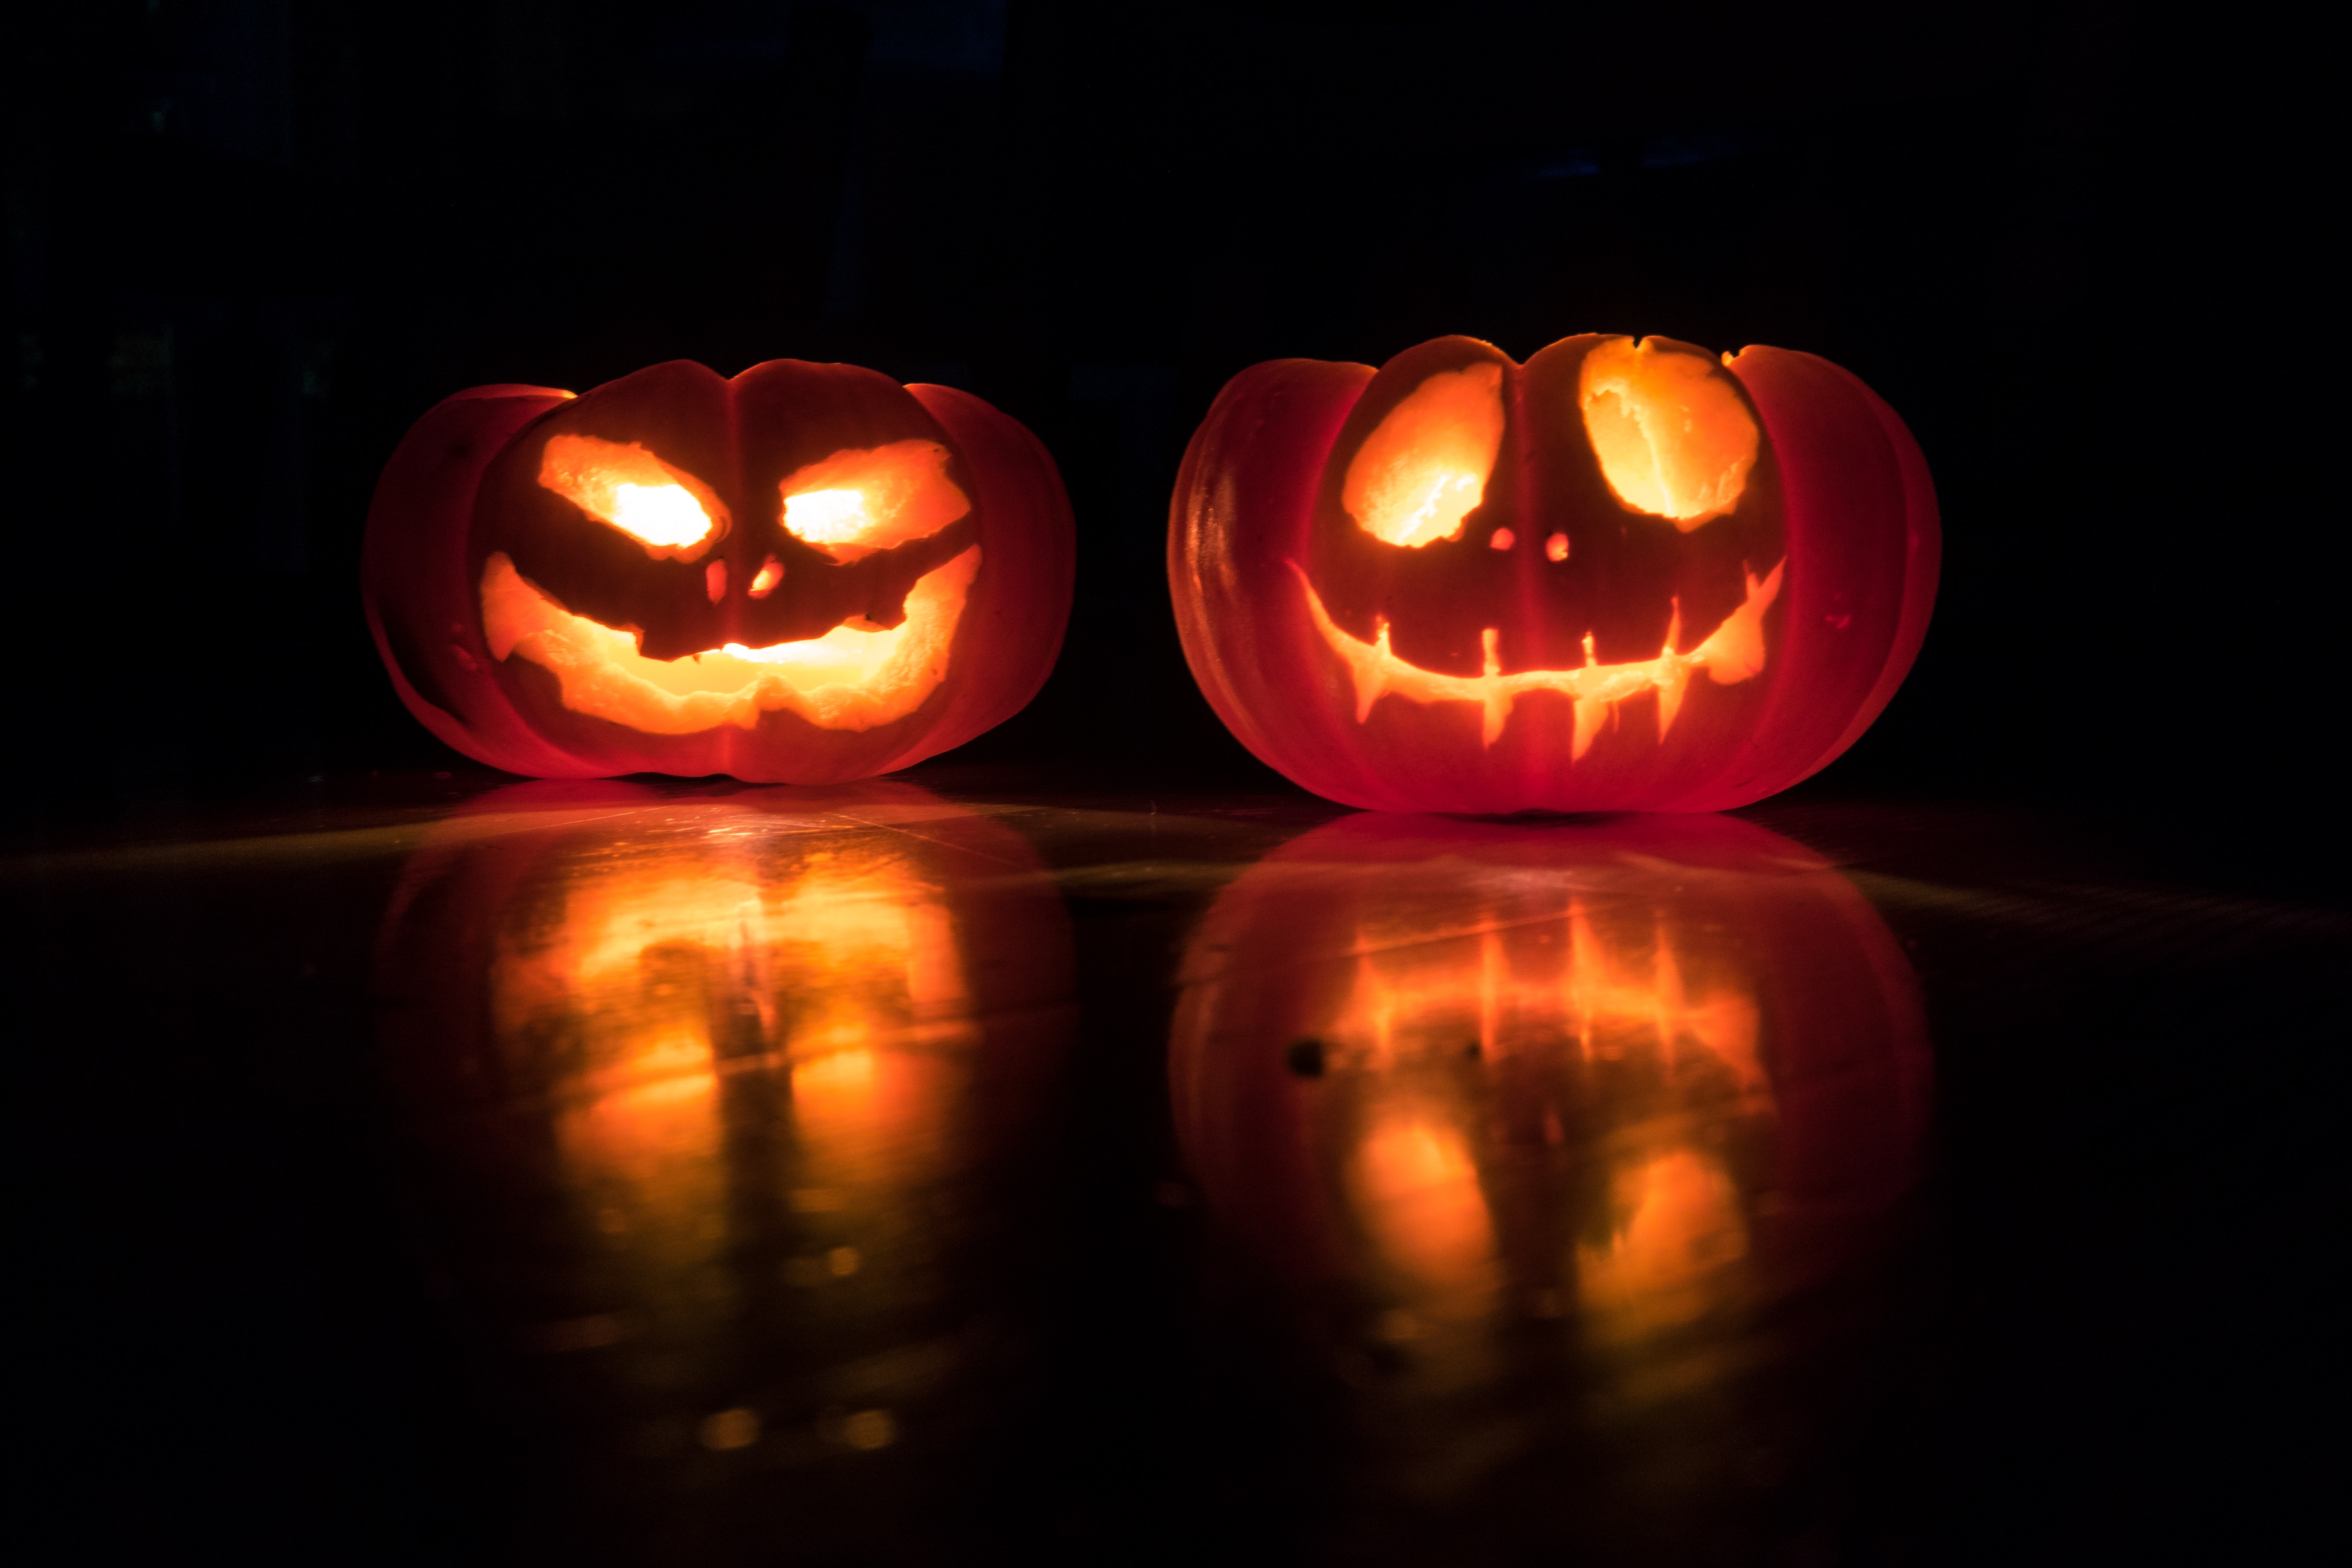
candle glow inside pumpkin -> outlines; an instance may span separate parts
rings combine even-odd
[[[900,624],[884,626],[856,616],[816,637],[754,647],[733,641],[674,659],[647,658],[640,634],[574,613],[520,573],[505,552],[492,552],[484,563],[480,593],[485,638],[494,658],[519,655],[556,676],[566,708],[651,734],[687,734],[729,723],[752,730],[763,712],[785,709],[825,729],[866,730],[906,717],[944,680],[959,620],[982,555],[976,543],[919,577],[905,596]],[[969,513],[970,501],[947,474],[948,451],[937,442],[913,439],[837,453],[781,481],[782,528],[841,564],[936,532]],[[700,482],[639,447],[561,434],[547,441],[540,485],[642,542],[651,556],[691,559],[710,538],[722,513]],[[782,580],[782,568],[771,554],[747,586],[747,596],[762,599]],[[716,603],[725,595],[724,563],[710,563],[709,597]]]

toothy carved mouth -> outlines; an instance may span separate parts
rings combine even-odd
[[[918,579],[906,596],[904,623],[892,628],[842,625],[818,637],[753,648],[736,644],[673,660],[648,659],[638,651],[637,636],[572,613],[518,572],[505,552],[494,552],[486,563],[480,587],[486,641],[500,661],[516,653],[556,675],[565,708],[653,734],[688,734],[728,723],[752,729],[765,711],[784,708],[824,729],[861,731],[904,717],[920,706],[945,677],[957,626],[981,558],[975,544]]]
[[[1517,696],[1533,691],[1559,691],[1575,701],[1571,758],[1582,758],[1616,702],[1655,690],[1660,740],[1671,730],[1694,673],[1704,670],[1716,684],[1737,684],[1761,671],[1768,657],[1760,621],[1780,588],[1784,561],[1761,579],[1746,574],[1747,598],[1698,647],[1685,654],[1675,649],[1681,630],[1678,604],[1661,654],[1652,659],[1606,665],[1595,661],[1591,636],[1583,640],[1588,662],[1582,668],[1500,672],[1497,628],[1483,631],[1484,672],[1475,678],[1429,672],[1393,655],[1387,618],[1378,619],[1375,641],[1366,643],[1334,624],[1307,573],[1293,562],[1315,624],[1328,646],[1349,667],[1356,690],[1358,722],[1364,722],[1381,696],[1397,695],[1415,702],[1462,701],[1479,703],[1483,711],[1482,743],[1489,748],[1501,736]]]

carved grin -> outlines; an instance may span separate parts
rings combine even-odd
[[[1575,701],[1571,758],[1581,758],[1617,702],[1655,690],[1660,740],[1674,723],[1694,672],[1704,670],[1715,683],[1728,685],[1746,680],[1763,669],[1767,657],[1761,619],[1780,591],[1784,563],[1777,563],[1763,579],[1746,574],[1747,598],[1698,647],[1686,653],[1675,651],[1681,626],[1678,605],[1662,652],[1652,659],[1605,665],[1596,662],[1591,635],[1585,638],[1586,666],[1567,669],[1533,669],[1503,674],[1499,666],[1497,628],[1483,631],[1484,673],[1472,678],[1428,671],[1392,654],[1386,617],[1377,620],[1375,641],[1364,642],[1333,623],[1306,571],[1291,561],[1306,596],[1309,613],[1325,643],[1349,666],[1356,689],[1358,723],[1363,723],[1381,697],[1392,694],[1418,703],[1465,701],[1478,703],[1483,710],[1482,743],[1490,748],[1501,735],[1517,696],[1533,691],[1557,691]]]
[[[503,551],[487,558],[480,585],[484,632],[492,655],[502,661],[517,653],[556,675],[565,708],[653,734],[688,734],[730,723],[752,730],[764,711],[785,709],[824,730],[864,731],[901,719],[918,709],[945,677],[960,616],[980,563],[981,548],[975,544],[919,578],[906,595],[904,623],[891,629],[843,624],[816,637],[754,648],[734,644],[671,660],[648,659],[639,652],[637,635],[574,614],[520,574]]]

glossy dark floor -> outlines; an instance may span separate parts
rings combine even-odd
[[[1498,825],[1351,815],[1297,795],[1058,796],[1043,781],[945,774],[835,791],[406,780],[331,785],[307,805],[207,812],[23,846],[5,860],[30,1291],[47,1310],[24,1360],[55,1379],[43,1424],[77,1560],[658,1563],[1196,1562],[1218,1555],[1370,1563],[2238,1561],[2318,1482],[2291,1436],[2309,1402],[2324,1102],[2352,922],[2220,862],[2097,845],[2078,823],[1995,810],[1799,802],[1724,816]]]

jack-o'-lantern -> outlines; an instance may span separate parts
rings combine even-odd
[[[1760,1321],[1823,1297],[1817,1286],[1873,1252],[1916,1173],[1924,1134],[1928,1058],[1914,979],[1895,941],[1853,886],[1800,846],[1733,818],[1650,816],[1546,827],[1365,815],[1313,830],[1251,868],[1222,894],[1187,944],[1170,1064],[1179,1143],[1215,1223],[1279,1282],[1391,1454],[1396,1488],[1426,1488],[1435,1474],[1465,1496],[1480,1464],[1511,1462],[1546,1477],[1633,1462],[1663,1431],[1686,1465],[1738,1425],[1681,1408],[1759,1359]],[[1648,1437],[1606,1440],[1607,1465],[1534,1463],[1537,1433],[1565,1452],[1633,1414]]]
[[[849,366],[782,360],[759,364],[729,381],[689,361],[656,365],[580,395],[526,385],[480,387],[444,401],[412,429],[384,471],[370,515],[363,572],[367,616],[402,700],[437,736],[477,760],[527,775],[587,778],[642,771],[819,784],[874,775],[959,744],[1020,710],[1049,673],[1067,619],[1074,569],[1073,523],[1055,465],[1026,429],[973,396]]]
[[[1296,360],[1261,363],[1229,383],[1192,440],[1173,497],[1169,568],[1183,647],[1202,689],[1237,739],[1304,787],[1360,807],[1452,812],[1727,809],[1778,792],[1825,765],[1860,735],[1889,700],[1921,645],[1934,594],[1940,542],[1932,485],[1915,443],[1892,411],[1850,374],[1811,355],[1758,346],[1721,359],[1670,340],[1584,335],[1552,343],[1521,366],[1490,345],[1458,336],[1419,344],[1381,367]]]
[[[405,869],[380,941],[383,1038],[439,1266],[496,1350],[536,1367],[628,1530],[647,1529],[740,1478],[771,1503],[799,1472],[822,1492],[832,1463],[902,1448],[968,1418],[981,1369],[1004,1352],[977,1342],[1011,1249],[1001,1220],[1024,1133],[1072,1021],[1067,924],[1051,883],[1017,834],[909,787],[878,784],[676,801],[625,784],[532,784],[494,793],[435,828]],[[804,1531],[835,1516],[804,1497]]]

